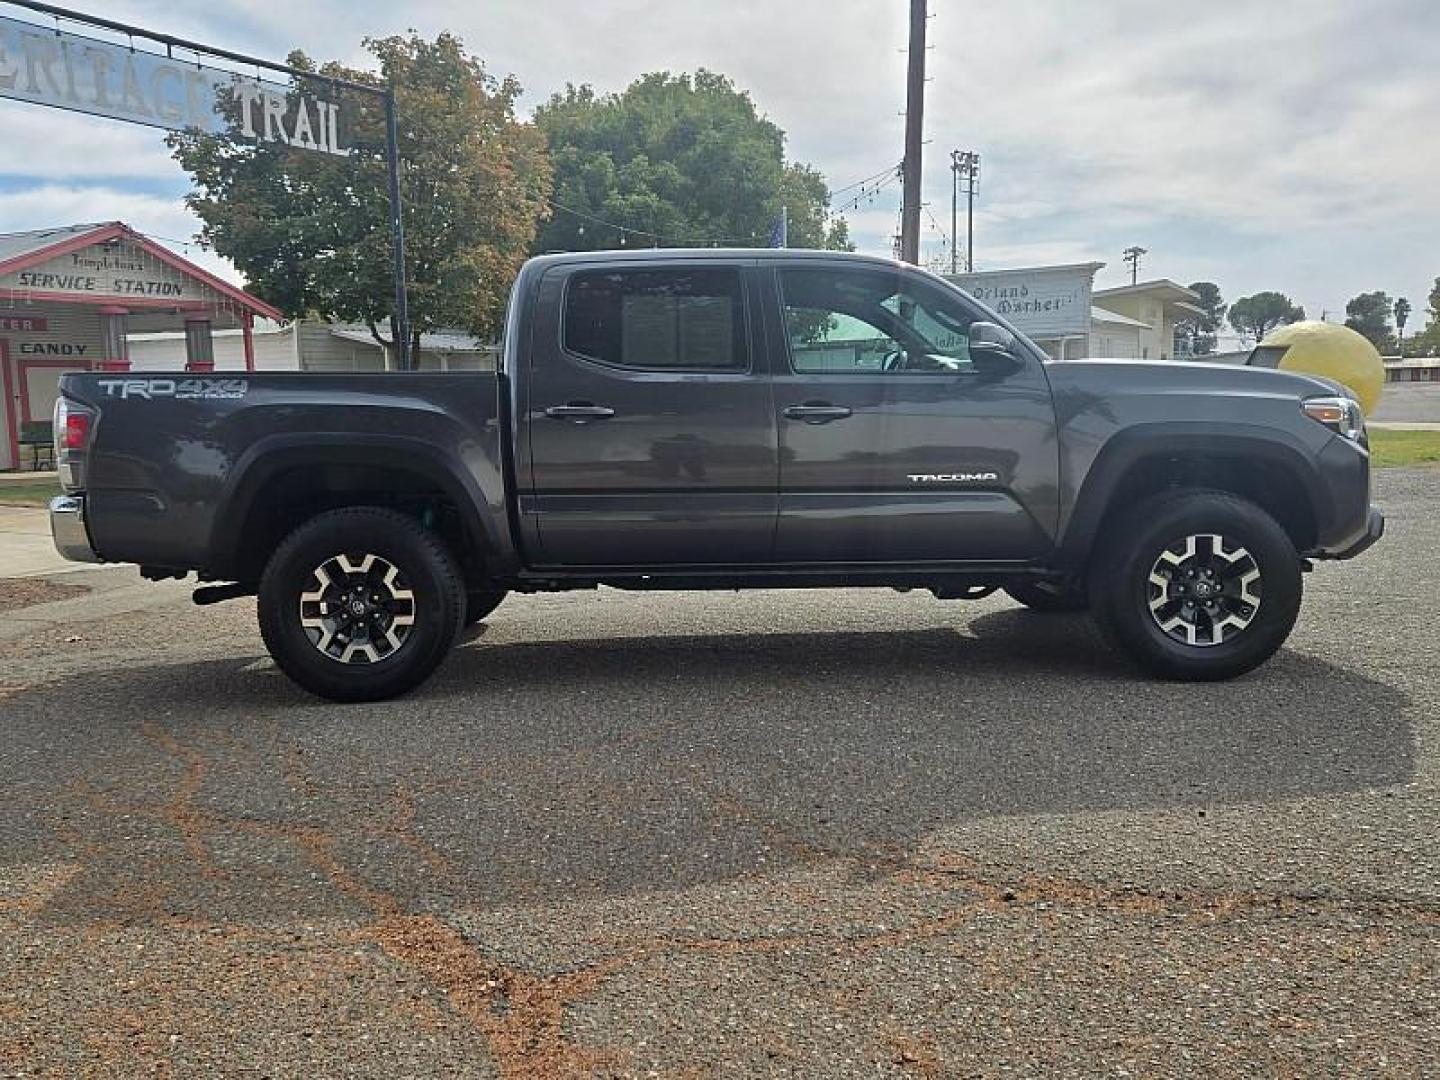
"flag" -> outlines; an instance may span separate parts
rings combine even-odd
[[[772,248],[784,248],[788,246],[788,208],[782,206],[780,213],[771,225],[769,236],[768,246]]]

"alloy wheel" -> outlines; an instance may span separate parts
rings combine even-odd
[[[416,623],[416,598],[396,566],[381,556],[369,553],[357,556],[341,554],[330,557],[314,569],[310,590],[301,594],[299,605],[300,623],[311,642],[320,653],[342,664],[371,664],[392,656],[404,645]]]
[[[1169,637],[1188,646],[1209,647],[1223,644],[1243,632],[1254,620],[1261,604],[1261,571],[1255,559],[1244,546],[1217,534],[1192,534],[1167,546],[1155,560],[1148,578],[1148,606],[1157,626]]]

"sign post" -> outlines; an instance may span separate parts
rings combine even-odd
[[[0,96],[170,130],[195,130],[339,156],[351,153],[341,142],[342,104],[303,91],[310,84],[378,96],[384,111],[389,204],[395,280],[395,341],[401,371],[412,369],[394,89],[330,77],[33,0],[0,0],[4,3],[54,17],[57,24],[54,30],[0,15]],[[212,57],[287,75],[293,87],[201,63],[199,57]],[[58,28],[61,19],[129,36],[130,46],[71,33]],[[164,55],[134,49],[136,36],[164,46]],[[177,48],[198,57],[193,61],[175,58]]]

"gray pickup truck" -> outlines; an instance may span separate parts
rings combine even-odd
[[[1309,560],[1350,558],[1380,538],[1384,517],[1370,505],[1369,452],[1360,408],[1339,384],[1284,372],[1189,363],[1053,362],[968,294],[927,273],[880,259],[824,252],[682,250],[552,255],[529,261],[513,286],[499,371],[490,374],[77,374],[64,377],[55,417],[64,495],[50,506],[56,545],[70,559],[136,563],[148,579],[198,575],[197,603],[257,594],[261,635],[278,665],[303,688],[335,700],[376,700],[409,690],[433,672],[465,625],[487,616],[508,593],[610,587],[647,590],[852,586],[929,589],[939,598],[977,598],[999,589],[1038,612],[1090,611],[1110,640],[1154,674],[1191,681],[1229,678],[1261,664],[1281,646],[1296,619]]]

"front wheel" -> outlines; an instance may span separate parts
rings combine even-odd
[[[458,634],[465,608],[465,592],[460,571],[447,547],[412,518],[389,509],[356,506],[323,513],[297,528],[279,545],[262,574],[258,596],[259,626],[266,645],[279,668],[304,689],[327,699],[348,702],[382,700],[406,692],[426,679],[443,659]]]
[[[1192,490],[1167,493],[1148,499],[1114,522],[1100,537],[1090,577],[1090,607],[1105,636],[1145,668],[1163,677],[1187,681],[1222,680],[1245,673],[1268,660],[1286,640],[1297,618],[1303,590],[1300,558],[1287,534],[1274,519],[1248,500],[1220,491]]]

